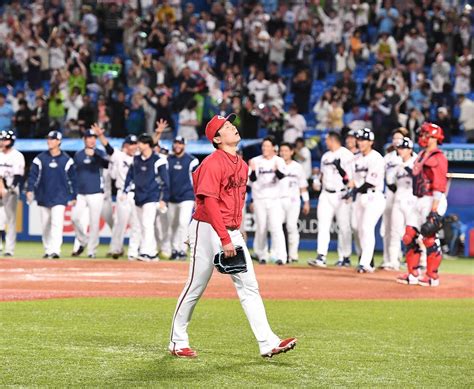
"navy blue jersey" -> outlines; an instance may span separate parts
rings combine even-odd
[[[94,149],[94,155],[91,157],[87,156],[84,149],[77,152],[74,156],[74,161],[77,178],[77,190],[78,194],[88,194],[103,193],[103,169],[108,167],[109,162],[106,154],[102,150]]]
[[[179,203],[184,201],[195,200],[192,182],[192,173],[197,167],[199,163],[198,159],[189,154],[186,153],[179,157],[172,155],[168,157],[168,162],[170,181],[170,202],[175,203]]]
[[[76,198],[76,179],[73,159],[63,152],[58,156],[53,157],[48,150],[35,157],[31,166],[28,179],[28,191],[34,192],[38,205],[46,207],[52,207],[56,205],[66,205],[68,201],[72,200]]]
[[[127,193],[134,187],[135,195],[135,205],[140,206],[150,202],[169,201],[169,177],[167,160],[154,153],[147,159],[143,159],[142,155],[134,157],[133,162],[128,171],[124,187],[124,192]]]

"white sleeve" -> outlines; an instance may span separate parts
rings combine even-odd
[[[372,162],[368,164],[368,168],[367,175],[365,181],[366,182],[374,186],[378,186],[382,179],[382,183],[383,181],[385,171],[384,167],[385,165],[383,159],[384,158],[374,158]]]
[[[13,167],[13,175],[19,175],[23,176],[25,172],[25,159],[22,153],[19,152],[17,155],[18,155],[17,160]]]
[[[302,166],[299,164],[298,172],[299,186],[301,188],[307,188],[308,186],[308,182],[307,180]]]

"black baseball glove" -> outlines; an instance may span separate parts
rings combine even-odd
[[[438,212],[431,211],[427,218],[426,222],[422,224],[420,231],[423,236],[428,237],[433,236],[441,229],[443,224],[443,220],[442,216],[437,213]]]
[[[225,257],[223,250],[214,256],[214,264],[216,268],[220,273],[225,274],[235,274],[240,273],[247,272],[247,267],[244,250],[239,246],[234,247],[236,251],[236,255],[232,257]]]

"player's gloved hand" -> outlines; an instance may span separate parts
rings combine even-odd
[[[442,228],[442,224],[443,219],[441,215],[440,215],[435,211],[431,211],[427,217],[427,219],[425,223],[421,226],[420,231],[422,235],[426,237],[433,236]]]
[[[224,256],[227,257],[232,257],[236,255],[236,251],[234,246],[232,242],[223,246]]]

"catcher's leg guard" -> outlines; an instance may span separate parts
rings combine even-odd
[[[426,275],[433,279],[438,279],[438,270],[442,259],[441,248],[438,239],[433,236],[431,237],[423,237],[423,243],[426,247],[427,259],[427,268]]]
[[[421,253],[421,251],[417,241],[419,234],[418,230],[414,227],[410,226],[406,226],[405,233],[402,240],[405,245],[407,249],[406,258],[407,269],[408,273],[418,277],[418,269]]]

